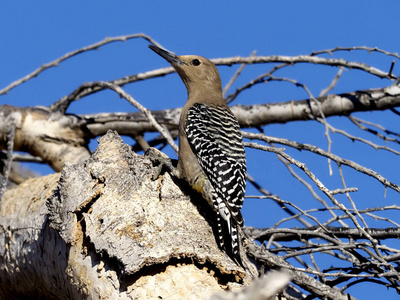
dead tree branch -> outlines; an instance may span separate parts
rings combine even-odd
[[[19,187],[7,191],[4,198],[0,218],[0,297],[6,299],[33,297],[65,299],[100,298],[148,299],[160,296],[165,299],[176,293],[183,295],[181,299],[195,295],[197,299],[204,299],[220,289],[235,289],[249,282],[248,275],[218,248],[210,224],[216,220],[204,218],[213,214],[195,206],[201,199],[193,193],[184,194],[167,173],[155,181],[151,180],[154,170],[151,162],[147,157],[135,155],[116,133],[111,132],[100,139],[96,152],[84,163],[68,164],[61,173],[26,181]]]

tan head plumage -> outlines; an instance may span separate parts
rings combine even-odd
[[[161,48],[150,45],[150,48],[169,62],[175,69],[181,78],[187,88],[189,100],[195,98],[202,97],[202,98],[206,97],[211,99],[215,102],[217,100],[222,100],[222,88],[219,73],[215,65],[209,60],[203,57],[194,55],[187,55],[177,56],[173,53]]]

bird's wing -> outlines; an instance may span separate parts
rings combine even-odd
[[[245,154],[242,137],[239,124],[233,114],[225,108],[215,107],[196,103],[188,111],[188,115],[185,130],[191,148],[218,195],[225,204],[240,226],[243,222],[240,210],[243,204],[246,180],[246,163]]]

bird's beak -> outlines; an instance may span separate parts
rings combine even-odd
[[[177,65],[186,64],[185,62],[180,59],[173,53],[166,50],[153,45],[149,45],[149,48],[162,57],[169,62],[172,66]]]

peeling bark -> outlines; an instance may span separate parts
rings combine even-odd
[[[76,163],[88,158],[90,153],[87,147],[88,142],[85,136],[85,131],[79,124],[79,117],[71,115],[64,115],[60,113],[54,113],[42,108],[37,107],[29,108],[21,108],[6,105],[0,107],[0,150],[5,149],[7,141],[4,132],[6,125],[12,120],[16,127],[14,142],[14,150],[27,152],[34,156],[38,156],[42,158],[43,162],[47,163],[56,171],[61,171],[66,162]]]
[[[124,144],[116,133],[110,132],[99,140],[99,147],[87,161],[76,164],[67,164],[61,173],[28,180],[5,193],[0,216],[0,249],[4,249],[0,254],[0,298],[12,299],[38,297],[65,299],[153,299],[159,297],[171,299],[205,299],[218,290],[239,288],[250,281],[249,276],[218,248],[212,230],[207,209],[201,207],[201,199],[195,196],[189,197],[186,190],[181,190],[167,174],[160,176],[158,180],[151,181],[154,170],[149,158],[131,152],[129,146]]]

